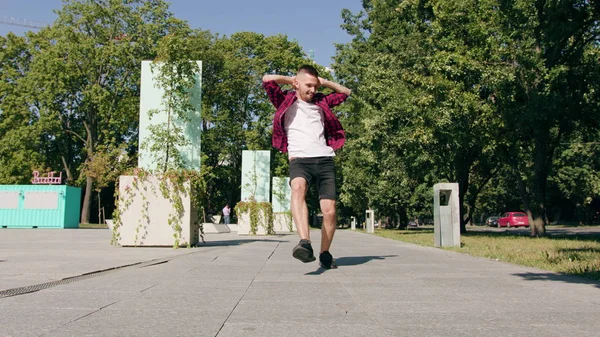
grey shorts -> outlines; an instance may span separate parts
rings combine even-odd
[[[304,178],[309,186],[314,181],[316,184],[319,196],[319,200],[324,199],[336,200],[335,171],[333,157],[316,157],[312,158],[295,158],[290,161],[290,183],[294,178],[299,177]]]

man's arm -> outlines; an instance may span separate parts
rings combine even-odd
[[[280,75],[272,75],[268,74],[263,76],[262,80],[263,82],[263,86],[271,103],[277,108],[282,104],[285,99],[285,95],[287,94],[287,91],[283,91],[280,87],[281,84],[292,84],[293,77],[284,76]]]
[[[321,84],[321,86],[327,87],[327,88],[331,89],[337,93],[341,93],[350,96],[352,91],[348,88],[338,83],[327,80],[319,77],[319,80]]]
[[[262,81],[264,82],[275,81],[277,84],[281,85],[286,84],[290,84],[290,86],[293,82],[294,77],[279,75],[268,74],[263,76]]]

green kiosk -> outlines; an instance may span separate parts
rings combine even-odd
[[[40,176],[39,171],[33,171],[32,185],[0,185],[0,228],[78,228],[80,215],[81,189],[72,186],[62,185],[62,173],[56,177],[52,171],[46,176]]]

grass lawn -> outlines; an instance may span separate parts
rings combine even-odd
[[[578,276],[600,281],[600,235],[569,235],[538,238],[501,232],[472,232],[461,235],[461,247],[448,248],[444,249],[468,254],[474,256],[483,257],[570,275]],[[414,229],[410,230],[376,229],[375,235],[396,240],[427,246],[434,246],[433,229]]]

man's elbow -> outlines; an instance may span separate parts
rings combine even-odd
[[[264,75],[262,78],[262,82],[265,83],[263,82],[268,82],[272,80],[272,77],[269,75]]]
[[[342,92],[348,96],[350,96],[352,94],[352,90],[347,88],[346,88],[344,92]]]

